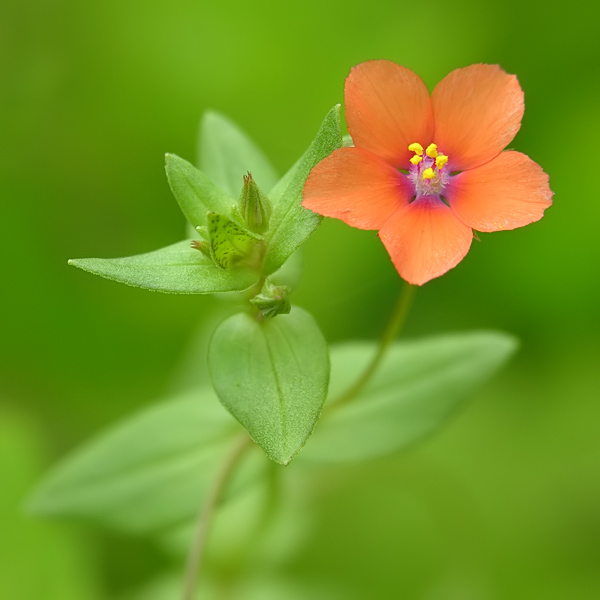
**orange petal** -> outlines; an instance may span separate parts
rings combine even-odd
[[[453,71],[440,82],[434,90],[432,97],[435,125],[434,140],[440,150],[450,158],[450,166],[453,171],[473,168],[490,160],[500,153],[511,141],[519,129],[524,110],[523,93],[515,75],[507,75],[498,65],[477,64]]]
[[[393,62],[385,60],[375,60],[362,63],[352,69],[345,83],[345,114],[349,132],[353,139],[355,146],[371,151],[397,168],[408,168],[410,159],[414,154],[407,149],[410,144],[417,142],[424,146],[430,144],[433,131],[432,109],[429,93],[421,78],[410,70]]]
[[[335,151],[312,170],[305,185],[303,193],[303,206],[321,215],[337,218],[352,226],[362,229],[379,229],[399,207],[408,204],[412,187],[404,176],[390,165],[373,154],[357,148],[343,148]]]
[[[450,208],[435,196],[424,196],[401,208],[380,230],[379,235],[392,259],[394,265],[401,277],[411,284],[421,285],[434,278],[442,275],[461,261],[469,250],[472,238],[472,230],[456,218]]]
[[[523,154],[515,151],[505,151],[489,162],[477,168],[463,172],[453,178],[446,191],[446,196],[456,216],[467,225],[479,231],[489,232],[520,227],[542,219],[545,209],[552,204],[552,192],[549,187],[549,178],[539,165]]]

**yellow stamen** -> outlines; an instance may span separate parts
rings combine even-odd
[[[440,169],[444,167],[447,163],[448,161],[448,156],[444,155],[437,155],[435,163],[437,168]]]
[[[418,164],[423,160],[422,156],[414,155],[410,160],[410,161],[413,165],[417,165]]]
[[[435,174],[432,168],[428,168],[424,170],[422,174],[423,179],[428,179],[430,180],[434,178],[435,176]]]
[[[418,143],[413,143],[408,146],[409,151],[415,152],[417,155],[422,156],[423,152],[423,147]]]
[[[427,147],[426,152],[427,156],[431,158],[435,158],[438,156],[437,149],[437,145],[433,143]]]

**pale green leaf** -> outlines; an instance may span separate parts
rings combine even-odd
[[[233,198],[238,199],[243,183],[243,176],[249,171],[261,189],[267,193],[275,184],[277,180],[277,175],[270,162],[258,147],[238,126],[225,116],[215,111],[207,111],[202,118],[198,143],[199,167],[213,182]]]
[[[201,171],[185,160],[173,154],[166,154],[165,161],[166,174],[173,194],[186,218],[194,228],[199,226],[206,225],[206,217],[208,210],[221,214],[229,214],[235,200],[217,186]]]
[[[205,600],[229,598],[236,600],[306,600],[310,598],[333,600],[348,600],[351,596],[336,582],[324,582],[317,578],[313,580],[305,575],[292,579],[286,579],[277,563],[265,565],[261,563],[261,569],[250,569],[243,577],[227,578],[216,576],[208,570],[202,574],[196,594],[192,597],[196,600]],[[182,592],[182,576],[181,570],[166,574],[123,596],[119,596],[118,600],[180,600]],[[223,568],[230,567],[231,561]]]
[[[303,251],[302,248],[298,248],[285,262],[279,270],[269,276],[268,281],[274,285],[288,287],[291,291],[295,291],[300,284],[302,276],[302,272],[304,265]]]
[[[304,154],[268,195],[273,207],[269,230],[266,236],[267,244],[267,252],[265,258],[265,273],[270,274],[277,270],[287,259],[310,235],[320,224],[322,217],[302,207],[302,192],[306,179],[314,166],[341,146],[342,140],[340,117],[340,106],[336,105],[326,116],[313,142]]]
[[[357,397],[338,407],[328,404],[311,440],[301,454],[301,459],[322,462],[338,462],[368,459],[393,452],[414,443],[438,428],[457,410],[472,391],[496,372],[516,350],[517,342],[512,336],[497,332],[472,332],[461,334],[441,336],[418,341],[396,343],[388,351],[376,374]],[[331,351],[332,371],[331,375],[330,398],[334,400],[350,387],[366,367],[376,350],[375,343],[356,342],[337,345]]]
[[[23,499],[39,476],[41,466],[46,462],[46,446],[38,420],[33,413],[19,409],[13,399],[2,394],[0,400],[0,598],[8,600],[59,600],[74,599],[99,600],[102,596],[99,592],[97,582],[97,564],[89,551],[89,544],[77,531],[32,519],[22,511]],[[36,561],[35,576],[24,576],[32,570],[32,557],[44,557]]]
[[[327,345],[314,319],[305,311],[296,307],[289,315],[280,315],[266,322],[260,322],[250,315],[243,313],[237,314],[224,321],[215,332],[209,347],[208,363],[213,384],[222,403],[240,422],[271,459],[282,464],[288,464],[310,436],[321,410],[327,391],[329,372]]]
[[[40,515],[78,517],[134,533],[149,533],[194,520],[208,489],[239,435],[245,435],[239,426],[222,407],[209,387],[148,408],[100,435],[60,463],[40,485],[29,504],[30,510]],[[242,462],[243,477],[256,475],[256,467]],[[262,457],[256,452],[254,458],[250,455],[248,460]]]
[[[130,257],[105,259],[97,258],[71,259],[69,264],[103,277],[129,285],[150,290],[170,293],[197,294],[213,293],[244,290],[256,282],[257,275],[248,269],[237,268],[232,270],[226,270],[218,267],[199,251],[191,248],[191,241],[183,241],[155,251]]]

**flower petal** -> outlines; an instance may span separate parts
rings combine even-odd
[[[500,153],[511,141],[519,129],[524,110],[524,97],[516,76],[507,74],[497,65],[478,64],[453,71],[436,86],[432,95],[433,108],[435,123],[434,140],[440,150],[450,157],[450,166],[453,171],[473,168],[490,160]]]
[[[421,285],[434,278],[442,275],[461,261],[469,250],[472,238],[472,230],[456,218],[451,209],[435,196],[424,196],[401,208],[380,230],[379,235],[392,259],[394,265],[401,277],[411,284]]]
[[[552,192],[549,187],[549,179],[540,166],[524,154],[513,151],[505,151],[489,162],[477,168],[463,172],[453,178],[447,189],[446,196],[454,213],[465,224],[479,231],[488,232],[521,227],[541,219],[545,211],[552,203]]]
[[[358,148],[343,148],[335,151],[312,170],[305,185],[303,193],[303,206],[321,215],[337,218],[352,226],[362,229],[379,229],[399,207],[408,204],[412,188],[404,175],[373,154]]]
[[[425,146],[431,142],[433,130],[432,108],[429,93],[421,78],[409,69],[387,60],[374,60],[362,63],[352,69],[345,83],[345,113],[349,132],[353,139],[355,146],[371,151],[397,168],[408,168],[410,159],[413,153],[407,150],[410,144],[417,142]]]

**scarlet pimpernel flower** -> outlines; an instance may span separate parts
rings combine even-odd
[[[453,71],[436,86],[431,96],[421,78],[409,69],[387,60],[373,60],[352,68],[345,85],[345,106],[347,126],[355,146],[336,150],[312,170],[304,188],[303,206],[319,214],[340,219],[350,225],[362,229],[377,230],[400,276],[410,283],[420,285],[443,274],[460,262],[469,251],[474,230],[484,232],[514,229],[539,220],[553,201],[548,178],[539,165],[522,153],[505,149],[519,130],[524,110],[523,92],[515,76],[505,73],[499,66],[479,64]]]

